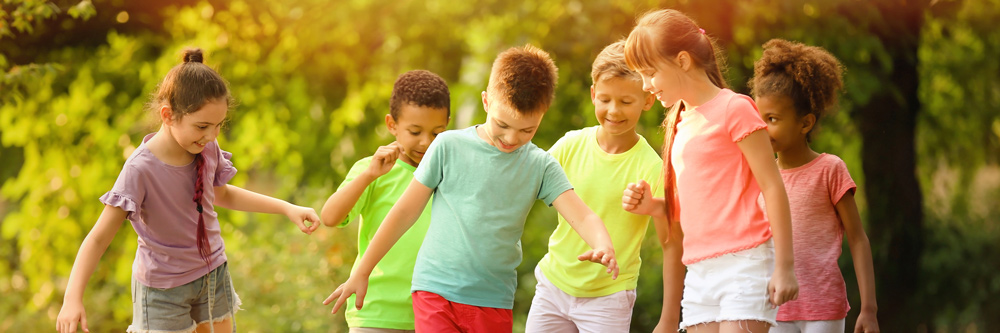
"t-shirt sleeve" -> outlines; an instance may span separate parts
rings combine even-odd
[[[836,158],[834,163],[832,163],[830,176],[829,193],[831,202],[836,204],[849,192],[855,191],[857,186],[853,180],[845,163],[841,159]]]
[[[237,172],[237,170],[231,161],[232,155],[231,153],[223,150],[219,147],[216,141],[216,151],[218,159],[217,158],[218,163],[215,172],[215,176],[213,184],[214,187],[219,187],[225,185],[234,177]]]
[[[435,139],[428,148],[424,156],[414,173],[414,179],[431,189],[436,189],[443,179],[443,173],[444,163],[448,153],[448,143],[452,138],[452,133],[448,132],[444,132]]]
[[[737,94],[730,100],[727,110],[727,120],[726,118],[727,129],[733,142],[739,142],[755,131],[768,128],[766,124],[761,117],[755,104],[748,96]]]
[[[145,197],[144,176],[140,170],[134,166],[126,163],[118,177],[112,189],[100,197],[100,201],[106,205],[117,207],[127,212],[126,218],[137,223],[141,220],[139,209]]]
[[[357,218],[368,204],[370,197],[371,189],[377,181],[377,179],[367,186],[366,186],[359,198],[348,213],[347,217],[336,226],[340,227],[344,227]],[[371,157],[358,160],[351,168],[345,178],[338,187],[336,191],[339,191],[347,185],[351,181],[355,179],[367,169],[371,162]]]
[[[550,155],[543,155],[545,159],[542,163],[543,167],[543,177],[537,198],[544,201],[546,205],[551,206],[554,201],[558,196],[567,191],[573,189],[563,169],[555,159]]]

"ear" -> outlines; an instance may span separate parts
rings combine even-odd
[[[596,99],[595,88],[596,82],[595,84],[590,86],[590,95],[592,103],[592,104],[596,105]]]
[[[481,95],[484,111],[487,113],[489,113],[489,104],[488,95],[486,91],[482,91]]]
[[[397,124],[395,120],[391,115],[392,114],[386,114],[385,117],[385,122],[387,127],[389,131],[393,136],[397,136]]]
[[[163,124],[170,126],[174,125],[173,124],[173,115],[172,110],[169,105],[166,104],[161,106],[159,110],[159,115]]]
[[[804,135],[808,133],[815,127],[817,119],[815,115],[810,113],[800,119],[802,125],[801,132]]]
[[[693,62],[690,54],[686,51],[679,51],[675,59],[675,62],[682,70],[687,71],[693,66]]]
[[[656,100],[656,96],[652,94],[647,93],[645,99],[645,103],[643,107],[643,111],[647,111],[651,109],[651,107],[655,104]]]

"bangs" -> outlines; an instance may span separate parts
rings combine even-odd
[[[651,68],[655,68],[656,63],[655,59],[659,56],[655,46],[654,39],[649,29],[638,25],[630,34],[625,44],[624,53],[626,63],[631,70],[639,72],[643,69]]]

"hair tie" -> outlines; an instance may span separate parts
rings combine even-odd
[[[704,29],[700,28],[699,27],[699,32],[703,35],[707,34],[706,33]]]

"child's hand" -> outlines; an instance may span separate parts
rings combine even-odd
[[[595,263],[599,263],[607,267],[606,273],[612,273],[612,279],[617,279],[619,272],[618,264],[615,258],[615,254],[613,249],[604,249],[600,250],[590,250],[578,256],[578,260],[583,261],[590,261]]]
[[[83,304],[79,301],[75,302],[71,301],[65,301],[57,317],[57,330],[61,333],[73,333],[77,332],[77,323],[80,323],[80,328],[85,332],[89,332],[87,325],[86,314]]]
[[[401,146],[397,142],[393,142],[384,146],[380,146],[372,157],[371,162],[366,171],[374,178],[380,177],[390,171],[394,165],[399,155],[403,153]]]
[[[789,301],[797,299],[799,287],[793,269],[775,269],[774,274],[768,284],[768,298],[773,308],[777,307]]]
[[[878,324],[876,315],[874,311],[867,311],[862,309],[857,319],[856,324],[854,331],[856,333],[876,333],[880,332]]]
[[[285,215],[298,226],[300,230],[308,235],[310,235],[317,229],[320,224],[320,219],[319,217],[313,208],[299,206],[293,205],[289,205],[291,206],[288,210]],[[305,223],[309,221],[309,225]]]
[[[665,215],[664,209],[655,203],[652,196],[652,191],[649,184],[645,180],[641,180],[637,183],[629,183],[624,191],[622,199],[622,205],[623,209],[634,214],[654,216]]]
[[[339,286],[323,303],[325,305],[329,305],[332,301],[336,299],[336,302],[331,312],[331,314],[338,312],[341,307],[352,294],[356,294],[355,306],[359,310],[362,308],[368,285],[368,277],[357,277],[352,275],[347,281]]]

